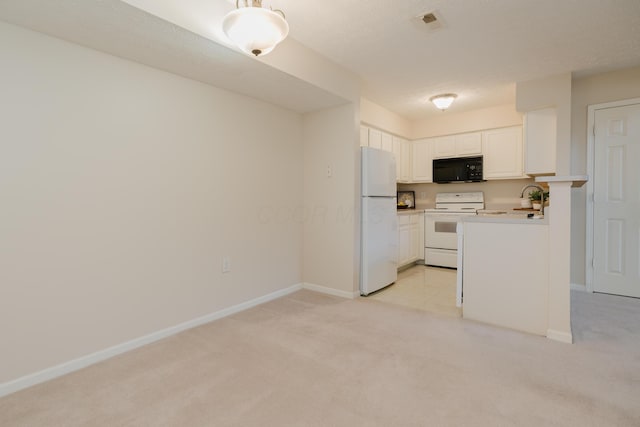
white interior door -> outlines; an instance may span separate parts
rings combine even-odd
[[[595,110],[594,175],[593,224],[593,291],[627,296],[640,297],[640,131],[640,104]]]

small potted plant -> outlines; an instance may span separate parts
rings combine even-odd
[[[529,193],[529,198],[532,202],[533,206],[533,209],[538,210],[540,210],[543,202],[541,197],[544,197],[544,201],[547,201],[549,198],[549,193],[548,191],[542,192],[539,190],[534,190]]]

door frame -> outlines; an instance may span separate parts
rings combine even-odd
[[[633,98],[624,100],[588,105],[587,138],[587,175],[591,178],[587,181],[586,188],[586,256],[585,260],[586,270],[585,274],[586,288],[587,292],[594,292],[594,285],[593,281],[594,273],[594,196],[595,180],[598,178],[594,176],[595,158],[595,111],[612,108],[640,104],[640,98]]]

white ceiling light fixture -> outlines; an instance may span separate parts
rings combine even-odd
[[[430,98],[430,101],[439,109],[443,111],[450,107],[450,106],[457,97],[457,95],[452,93],[444,94],[434,96]]]
[[[227,37],[243,51],[256,56],[267,54],[273,50],[275,46],[287,37],[289,28],[282,11],[262,8],[262,0],[236,0],[236,9],[225,16],[222,25],[223,30]],[[240,1],[245,6],[239,6]]]

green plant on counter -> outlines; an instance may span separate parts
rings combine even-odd
[[[539,190],[534,190],[529,193],[529,199],[533,201],[540,201],[541,199],[541,191]],[[549,199],[549,193],[550,192],[546,191],[542,194],[544,195],[544,199],[545,201]]]

